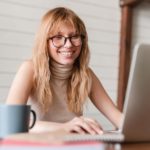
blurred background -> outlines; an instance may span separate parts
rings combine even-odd
[[[35,35],[41,18],[46,11],[57,6],[63,6],[71,8],[73,10],[82,18],[85,23],[89,37],[89,45],[91,53],[90,66],[98,76],[107,92],[116,104],[117,97],[119,61],[120,43],[120,36],[121,14],[121,9],[119,5],[119,0],[23,0],[0,0],[0,103],[4,103],[6,98],[13,79],[21,63],[25,60],[31,57],[33,44]],[[150,4],[146,1],[144,1],[134,9],[133,16],[133,23],[132,44],[132,48],[137,43],[142,42],[146,43],[150,43]],[[111,128],[112,126],[96,109],[89,101],[85,107],[85,115],[90,116],[99,120],[105,128]]]

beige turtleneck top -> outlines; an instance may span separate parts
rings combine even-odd
[[[50,68],[51,72],[51,76],[50,83],[52,87],[53,96],[53,100],[52,104],[49,109],[47,113],[44,114],[40,109],[40,108],[37,103],[35,98],[33,98],[29,99],[29,104],[32,105],[32,109],[35,110],[37,116],[37,120],[45,121],[60,122],[65,122],[70,120],[79,115],[78,113],[78,115],[74,113],[69,111],[67,104],[67,87],[68,79],[70,76],[72,72],[72,67],[74,66],[63,65],[56,63],[58,62],[52,61],[51,60]],[[80,115],[82,115],[81,113]]]

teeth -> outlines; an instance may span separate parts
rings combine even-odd
[[[72,52],[60,52],[62,55],[68,57],[72,55],[74,53]]]

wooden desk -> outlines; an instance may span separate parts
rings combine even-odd
[[[132,143],[118,144],[113,144],[105,143],[106,145],[105,150],[150,150],[150,143]]]
[[[150,150],[150,142],[148,143],[125,143],[121,144],[117,143],[107,143],[94,141],[90,142],[83,142],[65,143],[59,139],[58,141],[58,137],[59,137],[65,133],[60,131],[58,132],[46,133],[32,134],[34,133],[17,134],[9,137],[2,141],[1,140],[0,146],[0,150],[20,150],[22,146],[27,148],[29,150],[37,149],[38,150],[61,150]]]

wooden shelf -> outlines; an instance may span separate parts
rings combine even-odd
[[[121,27],[120,44],[120,48],[119,73],[118,90],[118,98],[117,100],[118,108],[122,111],[124,103],[125,94],[127,85],[128,77],[130,66],[131,52],[132,34],[132,20],[134,8],[142,2],[148,1],[149,3],[149,0],[120,0],[121,14]]]

